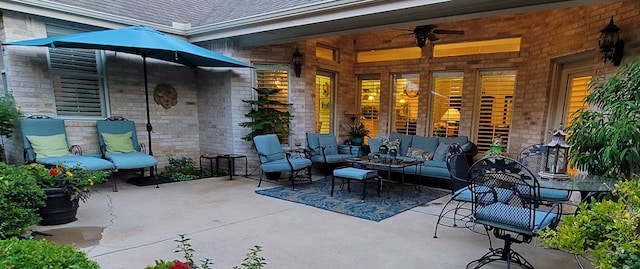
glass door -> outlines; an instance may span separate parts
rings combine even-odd
[[[333,129],[333,111],[334,103],[333,99],[335,80],[335,74],[327,72],[319,72],[316,76],[316,95],[317,97],[315,118],[316,126],[316,133],[331,133]]]

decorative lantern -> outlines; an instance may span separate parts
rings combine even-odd
[[[563,129],[562,123],[561,125],[560,123],[558,129],[550,131],[552,138],[550,142],[545,145],[546,151],[545,153],[544,168],[539,174],[541,178],[560,179],[568,179],[567,171],[568,161],[568,151],[570,147],[566,142],[565,139],[567,133]]]

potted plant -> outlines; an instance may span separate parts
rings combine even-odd
[[[71,268],[98,269],[100,268],[97,262],[90,260],[82,250],[74,246],[64,245],[58,245],[43,239],[39,240],[28,240],[12,238],[5,240],[0,240],[0,268]]]
[[[361,146],[364,141],[364,137],[369,135],[369,130],[365,127],[363,123],[359,123],[361,124],[348,125],[349,130],[348,134],[351,141],[351,144],[355,146]]]
[[[4,239],[23,235],[30,226],[37,224],[40,220],[37,210],[45,204],[45,196],[43,191],[38,185],[35,177],[26,166],[17,166],[0,163],[0,239]]]
[[[281,142],[286,142],[290,133],[289,127],[289,123],[293,117],[288,110],[291,105],[292,104],[284,103],[274,98],[281,90],[277,88],[253,88],[257,93],[257,100],[241,100],[243,102],[251,105],[251,111],[244,116],[249,117],[251,121],[238,123],[240,127],[250,128],[250,133],[241,138],[247,141],[253,141],[254,136],[266,134],[276,134]]]
[[[22,115],[21,111],[16,107],[13,98],[10,96],[6,97],[0,97],[0,161],[5,162],[6,160],[5,156],[4,143],[4,137],[9,138],[17,121]]]
[[[79,201],[85,202],[89,198],[91,187],[96,184],[106,181],[111,172],[106,170],[94,171],[89,171],[78,166],[70,168],[66,168],[61,166],[47,167],[41,164],[34,163],[27,165],[31,172],[35,177],[39,186],[43,189],[47,197],[45,207],[40,209],[41,225],[53,225],[67,223],[76,220],[75,216],[79,205]]]
[[[615,74],[604,82],[594,81],[591,86],[590,93],[585,99],[589,107],[596,108],[591,110],[587,108],[579,110],[576,114],[576,120],[568,128],[569,137],[567,141],[571,146],[569,154],[571,165],[592,174],[613,178],[621,178],[628,179],[632,175],[640,172],[640,104],[640,58],[626,66],[619,68]]]

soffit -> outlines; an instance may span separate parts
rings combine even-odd
[[[449,1],[435,0],[322,0],[192,0],[108,0],[2,0],[4,9],[79,22],[109,28],[115,28],[119,25],[143,24],[168,33],[184,36],[191,42],[205,42],[213,40],[226,39],[232,40],[241,47],[256,46],[295,41],[334,35],[365,32],[376,30],[420,25],[514,13],[535,11],[545,9],[592,4],[609,1],[589,0],[453,0]],[[183,24],[175,27],[174,22]]]

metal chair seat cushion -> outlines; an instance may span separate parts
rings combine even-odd
[[[111,153],[107,152],[104,157],[114,163],[116,169],[136,169],[155,166],[159,162],[152,156],[142,152],[118,153]]]
[[[570,192],[566,190],[560,190],[540,187],[539,189],[539,193],[536,197],[543,201],[556,201],[560,202],[569,201],[570,196]],[[519,186],[524,190],[521,190],[523,196],[529,198],[531,198],[529,194],[529,191],[527,186]],[[526,188],[526,190],[523,189]]]
[[[348,168],[342,168],[336,169],[332,172],[334,177],[346,178],[356,180],[364,180],[368,179],[375,178],[379,175],[378,174],[376,170],[367,170],[350,167],[346,167]]]
[[[494,203],[477,209],[475,216],[477,222],[489,226],[507,230],[522,234],[537,234],[538,231],[552,224],[558,216],[557,214],[549,211],[535,210],[532,217],[528,216],[532,213],[529,209],[517,206],[514,206],[502,203]]]
[[[307,133],[307,146],[309,147],[311,156],[318,155],[322,156],[322,151],[324,146],[335,144],[335,154],[338,154],[337,144],[335,135],[331,134]],[[325,154],[329,154],[331,152],[327,152],[325,148]],[[324,145],[321,141],[325,143]]]
[[[264,172],[277,172],[290,171],[293,167],[293,171],[298,171],[310,167],[312,164],[311,160],[302,158],[292,158],[287,161],[287,159],[283,159],[272,161],[273,162],[262,163],[261,167]]]
[[[53,157],[37,158],[36,162],[41,164],[48,165],[60,165],[69,168],[78,166],[85,169],[93,171],[112,169],[114,168],[114,164],[110,161],[99,158],[86,156],[76,155],[69,155],[61,157]]]

